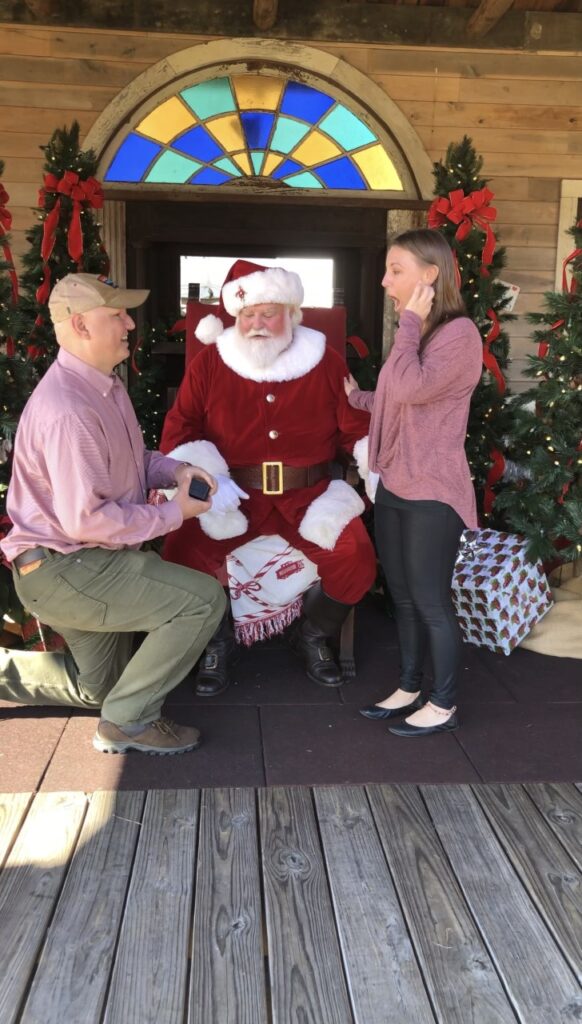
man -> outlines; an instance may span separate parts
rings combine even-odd
[[[214,579],[164,561],[157,554],[139,550],[145,542],[179,528],[183,522],[209,510],[212,502],[193,500],[188,493],[191,477],[203,478],[215,492],[215,480],[207,473],[145,449],[141,431],[124,387],[113,369],[129,355],[128,333],[135,325],[125,308],[143,304],[149,292],[119,289],[103,277],[81,273],[64,276],[52,290],[49,307],[59,348],[58,356],[26,404],[17,431],[7,510],[14,526],[2,543],[3,552],[12,564],[15,588],[24,606],[63,635],[71,655],[4,651],[0,672],[0,697],[28,704],[69,704],[102,710],[93,745],[104,753],[136,750],[151,754],[183,753],[199,746],[198,729],[174,724],[161,717],[162,702],[195,662],[221,620],[225,604],[223,592]],[[148,487],[177,485],[176,498],[159,508],[145,504]],[[132,658],[133,632],[148,634]]]
[[[304,619],[291,644],[303,660],[309,678],[324,686],[340,686],[343,680],[327,641],[338,632],[353,605],[366,593],[375,578],[376,562],[373,546],[359,517],[365,506],[357,493],[343,481],[330,479],[338,444],[352,454],[357,441],[356,454],[364,464],[369,415],[350,408],[344,392],[345,362],[327,346],[324,334],[300,326],[303,289],[299,276],[280,268],[266,268],[240,260],[232,266],[221,292],[220,317],[209,315],[200,322],[195,334],[208,346],[191,361],[164,426],[160,448],[167,453],[186,442],[197,463],[219,478],[216,506],[198,522],[190,521],[166,539],[163,557],[215,575],[232,549],[258,536],[279,534],[316,564],[321,581],[307,592],[304,601]],[[208,648],[197,677],[196,694],[212,697],[229,685],[228,664],[234,649],[232,628],[227,614]],[[234,326],[223,329],[226,316],[235,317]]]

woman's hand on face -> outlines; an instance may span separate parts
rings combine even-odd
[[[426,320],[431,310],[435,295],[434,288],[430,285],[422,282],[418,282],[415,287],[411,296],[405,308],[417,314],[423,322]]]
[[[358,390],[359,386],[353,376],[350,373],[349,376],[344,379],[344,387],[346,395],[349,396],[353,390]]]

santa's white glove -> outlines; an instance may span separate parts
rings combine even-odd
[[[212,501],[211,512],[215,512],[219,514],[224,514],[235,511],[240,505],[241,498],[249,498],[249,495],[238,486],[230,477],[220,474],[216,474],[215,478],[217,482],[217,491],[212,497]]]
[[[365,481],[365,487],[366,493],[371,502],[375,502],[376,492],[380,478],[378,473],[370,470],[366,480]]]

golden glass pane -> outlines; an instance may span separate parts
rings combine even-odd
[[[263,176],[269,176],[283,160],[283,156],[276,153],[269,153],[265,161],[262,172]]]
[[[205,121],[205,126],[223,147],[226,152],[239,149],[245,146],[245,143],[238,114],[228,114],[223,116]]]
[[[251,165],[248,155],[246,152],[236,154],[232,153],[231,157],[246,175],[250,176],[254,176],[254,170]]]
[[[155,140],[166,144],[195,123],[196,119],[192,111],[187,108],[178,97],[174,96],[160,105],[142,120],[137,126],[137,130]]]
[[[340,148],[327,137],[318,131],[313,131],[298,147],[289,154],[291,158],[300,162],[307,166],[312,166],[333,158],[342,154]]]
[[[382,146],[378,144],[362,151],[351,153],[351,157],[363,173],[371,189],[394,190],[403,191],[403,185],[392,162]]]
[[[258,75],[241,75],[233,78],[232,82],[240,109],[248,110],[277,110],[281,94],[286,83],[282,80]]]

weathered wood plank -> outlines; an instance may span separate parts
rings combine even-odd
[[[70,123],[74,120],[78,121],[83,134],[87,133],[96,118],[96,113],[78,109],[76,105],[62,113],[55,113],[51,120],[51,124],[47,124],[47,109],[27,108],[20,106],[4,106],[0,105],[0,130],[9,132],[34,133],[43,133],[47,143],[54,126],[60,126],[65,122]]]
[[[351,787],[316,788],[314,795],[347,978],[356,1024],[383,1024],[387,1021],[417,1020],[427,1024],[434,1019],[420,971],[363,788]]]
[[[138,844],[104,1020],[104,1024],[119,1024],[126,1021],[138,1021],[143,1024],[183,1024],[186,999],[186,984],[199,798],[198,790],[169,790],[148,792],[140,838]]]
[[[276,788],[259,790],[261,838],[273,1024],[288,1024],[292,1021],[310,1024],[348,1024],[352,1021],[329,893],[310,793],[305,789]]]
[[[2,866],[17,834],[32,799],[32,793],[20,793],[18,794],[0,794],[0,867]]]
[[[535,809],[522,787],[515,785],[474,786],[477,797],[524,886],[553,934],[554,938],[579,980],[582,981],[582,877],[554,834]]]
[[[582,798],[579,788],[566,784],[543,783],[529,784],[524,787],[530,797],[578,867],[582,871]]]
[[[200,832],[193,930],[192,955],[188,1021],[192,1024],[264,1024],[268,1021],[262,946],[260,878],[255,800],[252,789],[204,790],[200,811]]]
[[[510,102],[490,104],[483,102],[445,102],[416,99],[409,96],[400,98],[398,102],[400,107],[413,124],[433,125],[443,127],[448,126],[461,132],[470,132],[473,127],[492,128],[499,127],[546,131],[549,124],[556,130],[578,130],[582,124],[582,114],[580,106],[572,103],[568,106],[553,106],[549,103],[513,106]],[[531,176],[531,168],[526,168],[527,175]]]
[[[134,853],[140,830],[144,798],[142,793],[97,792],[93,795],[55,914],[48,931],[45,946],[19,1024],[96,1024],[101,1021]]]
[[[481,1024],[515,1024],[515,1017],[502,988],[482,939],[473,922],[456,880],[435,834],[434,828],[416,786],[368,786],[371,807],[436,1016],[439,1024]]]
[[[476,38],[485,36],[501,19],[514,3],[514,0],[481,0],[480,4],[471,17],[466,28],[468,38]]]
[[[100,87],[120,89],[151,65],[142,59],[132,63],[92,59],[88,53],[82,58],[70,58],[66,59],[49,57],[39,58],[25,56],[21,54],[16,56],[4,55],[2,61],[2,75],[6,82],[24,81],[30,83],[57,85],[68,89],[75,88]]]
[[[100,111],[116,96],[118,91],[107,86],[86,86],[82,89],[74,90],[69,87],[63,87],[56,85],[48,85],[42,86],[36,83],[30,84],[20,81],[16,84],[2,80],[0,84],[0,102],[3,107],[19,107],[48,109],[52,111],[67,111],[72,108],[76,109]]]
[[[470,787],[422,786],[421,790],[441,841],[476,922],[481,931],[506,990],[522,1024],[540,1024],[574,1022],[582,1016],[582,993],[565,961],[552,942],[550,934],[508,861]]]
[[[2,1024],[14,1024],[19,1018],[19,1008],[34,970],[38,954],[43,942],[46,929],[56,903],[87,804],[84,793],[40,793],[35,797],[22,828],[0,875],[0,1017]]]

